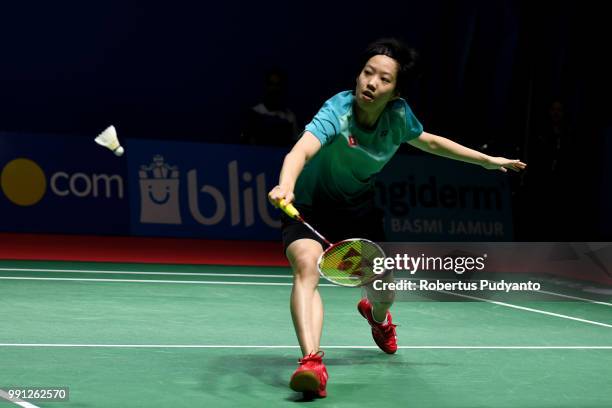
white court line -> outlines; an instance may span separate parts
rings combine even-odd
[[[11,398],[7,392],[1,389],[0,390],[0,398],[2,398],[8,401],[20,406],[24,408],[39,408],[39,407],[28,402],[20,399],[11,399]]]
[[[559,293],[542,290],[530,290],[528,291],[542,293],[556,296],[576,300],[578,300],[595,304],[607,306],[612,307],[612,303],[605,302],[601,301],[597,301],[592,299],[575,296],[567,295]],[[435,280],[444,281],[451,281],[456,282],[456,279],[444,278],[435,279],[433,278],[416,278],[410,277],[404,278],[396,277],[395,280],[424,280],[431,281]],[[500,281],[489,279],[481,279],[484,280],[494,282],[500,282]],[[477,280],[467,280],[470,282],[477,282]]]
[[[556,296],[570,299],[583,301],[595,304],[607,306],[612,307],[612,303],[608,303],[606,302],[593,300],[591,299],[574,296],[543,290],[530,290],[533,292],[537,292]],[[500,282],[501,281],[486,279],[488,281],[496,282]]]
[[[591,299],[574,296],[562,294],[559,293],[542,290],[538,290],[537,292],[556,296],[570,299],[583,301],[595,304],[607,306],[612,307],[612,303],[608,303],[606,302],[593,300]]]
[[[233,282],[211,281],[183,281],[161,280],[138,280],[116,279],[64,278],[45,278],[23,277],[0,277],[0,280],[27,280],[50,281],[70,281],[113,282],[148,283],[210,284],[227,285],[244,285],[267,286],[292,286],[292,283],[277,283],[255,282]],[[572,316],[554,313],[541,310],[514,305],[505,302],[493,301],[488,299],[441,290],[435,290],[438,292],[460,297],[481,301],[507,307],[566,319],[599,326],[603,327],[612,328],[612,325],[595,321],[578,318]],[[341,287],[333,284],[319,284],[319,286],[330,287]]]
[[[191,345],[169,344],[162,345],[146,344],[67,344],[45,343],[0,343],[0,347],[50,348],[50,347],[65,348],[159,348],[186,349],[291,349],[298,349],[299,345]],[[443,346],[422,345],[418,346],[398,346],[399,349],[464,349],[503,350],[507,349],[512,350],[545,350],[549,349],[554,350],[612,350],[612,346],[451,346]],[[321,346],[322,349],[378,349],[378,346],[363,346],[341,345],[332,346]]]
[[[0,280],[27,280],[50,281],[68,281],[101,282],[117,282],[140,283],[160,283],[183,284],[208,284],[231,285],[245,285],[268,286],[292,286],[292,283],[255,282],[235,282],[213,281],[192,281],[184,280],[186,281],[174,280],[144,280],[122,279],[111,279],[79,278],[53,278],[31,277],[12,277],[0,276]],[[341,287],[333,284],[319,284],[319,286],[334,287]]]
[[[293,276],[285,274],[281,275],[263,274],[246,274],[224,273],[210,273],[200,272],[186,273],[141,271],[122,271],[100,270],[85,270],[65,269],[19,268],[0,268],[0,271],[14,272],[50,272],[69,273],[92,274],[115,274],[138,275],[155,275],[200,276],[212,276],[235,277],[275,278],[293,278]]]
[[[456,293],[442,290],[438,290],[438,292],[452,295],[465,298],[476,300],[507,307],[546,315],[563,318],[604,327],[612,328],[612,325],[595,321],[588,320],[574,317],[567,315],[550,312],[511,304],[503,302],[495,301],[487,299],[474,296]]]
[[[0,268],[0,271],[33,272],[49,272],[70,273],[93,274],[115,274],[138,275],[159,275],[182,276],[210,276],[233,277],[264,278],[283,278],[290,279],[294,276],[286,274],[277,275],[265,274],[246,274],[194,272],[192,273],[159,272],[147,271],[123,271],[101,270],[65,269],[26,268]],[[532,291],[570,299],[582,301],[605,306],[612,307],[612,303],[598,301],[591,299],[542,290],[532,290]],[[407,277],[405,278],[396,277],[396,280],[420,280],[424,278]],[[495,280],[487,279],[488,281],[499,282]],[[440,280],[454,280],[452,279],[437,279]],[[434,278],[427,278],[424,280],[431,280]]]

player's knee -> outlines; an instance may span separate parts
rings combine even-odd
[[[292,259],[292,264],[295,275],[300,275],[304,276],[313,275],[318,275],[317,266],[317,257],[307,254],[301,254]]]
[[[294,276],[294,280],[307,281],[317,282],[319,277],[317,266],[317,257],[312,254],[303,253],[292,258],[291,262],[293,269]]]
[[[322,251],[320,244],[313,245],[309,240],[295,241],[288,247],[287,256],[291,264],[294,276],[294,282],[306,283],[310,285],[317,285],[319,278],[319,274],[317,266],[317,261]]]

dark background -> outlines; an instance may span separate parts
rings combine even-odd
[[[420,50],[423,74],[406,98],[428,132],[439,134],[488,153],[526,160],[530,168],[524,175],[510,175],[514,193],[515,232],[517,240],[612,240],[610,206],[612,142],[610,107],[609,21],[599,2],[482,1],[312,2],[168,2],[163,4],[111,1],[99,2],[13,2],[0,6],[0,131],[59,133],[91,138],[111,123],[119,129],[120,137],[158,138],[226,143],[238,143],[243,109],[259,101],[263,91],[263,75],[270,67],[279,66],[288,76],[288,101],[303,126],[327,98],[354,85],[359,55],[367,43],[381,36],[398,36]],[[403,150],[418,155],[413,148]]]

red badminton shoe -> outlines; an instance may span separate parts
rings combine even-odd
[[[327,397],[326,386],[328,378],[328,373],[322,359],[324,355],[324,351],[318,351],[317,353],[308,355],[299,360],[299,366],[290,379],[290,388],[295,391],[304,393],[305,396],[323,398]]]
[[[392,322],[392,317],[390,312],[387,312],[386,323],[379,323],[374,320],[372,314],[372,306],[367,298],[363,298],[358,304],[357,307],[359,312],[368,322],[370,324],[373,338],[378,347],[386,353],[393,354],[397,351],[397,339],[395,326]]]

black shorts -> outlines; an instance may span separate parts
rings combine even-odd
[[[351,238],[364,238],[376,242],[385,241],[383,211],[373,206],[364,210],[356,211],[346,210],[340,210],[332,208],[314,208],[296,204],[295,206],[306,221],[332,243]],[[308,238],[320,242],[324,249],[328,246],[323,241],[299,221],[292,219],[282,212],[281,217],[282,238],[285,251],[290,244],[299,239]]]

